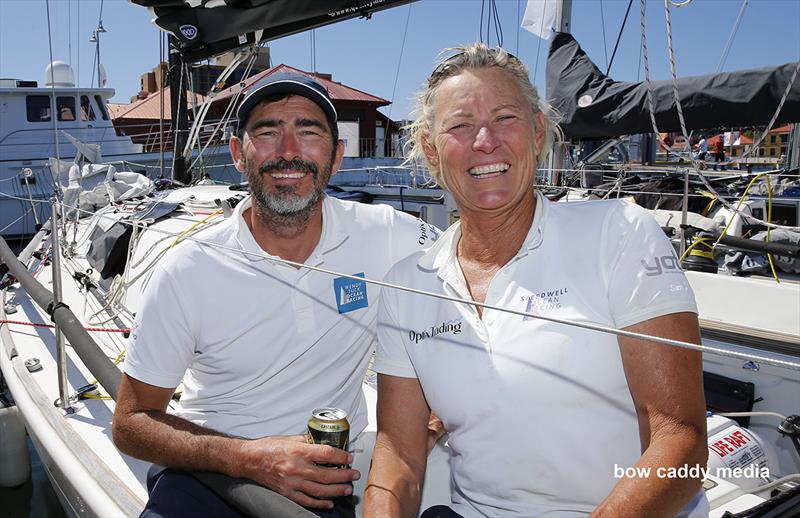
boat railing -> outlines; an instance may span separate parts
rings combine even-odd
[[[403,153],[402,149],[401,140],[399,135],[390,135],[390,138],[359,138],[359,156],[363,158],[398,157],[403,157]]]
[[[0,142],[0,147],[7,146],[17,148],[24,146],[32,146],[53,145],[53,127],[47,128],[27,128],[15,130],[4,135]],[[126,135],[119,135],[112,126],[93,127],[59,127],[59,133],[63,131],[75,136],[73,133],[78,132],[92,132],[93,135],[88,143],[120,142],[120,137]],[[59,141],[69,143],[68,139],[62,135]],[[106,138],[109,133],[114,136],[112,138]],[[33,135],[34,138],[28,138],[28,135]],[[95,137],[98,133],[100,138]]]

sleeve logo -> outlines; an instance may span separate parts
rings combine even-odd
[[[338,277],[333,280],[333,285],[338,311],[341,314],[362,308],[368,307],[367,287],[365,281],[344,277]],[[358,277],[364,277],[364,272],[352,274]]]

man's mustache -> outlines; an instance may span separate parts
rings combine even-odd
[[[262,174],[271,171],[294,170],[307,172],[317,176],[318,170],[317,165],[312,162],[299,159],[286,160],[281,158],[273,161],[264,162],[259,168],[258,172]]]

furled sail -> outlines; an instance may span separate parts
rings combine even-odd
[[[181,53],[186,61],[197,61],[244,45],[273,39],[355,17],[369,17],[375,12],[407,3],[415,0],[187,0],[129,0],[135,4],[149,8],[155,18],[154,23],[179,39]]]
[[[631,134],[653,132],[647,98],[647,84],[616,81],[602,73],[581,48],[570,33],[556,33],[552,42],[547,64],[547,100],[562,114],[561,127],[567,137],[604,138]],[[778,66],[695,77],[678,78],[677,86],[687,128],[698,129],[721,127],[762,126],[769,123],[794,73],[797,62]],[[653,93],[653,110],[659,131],[681,131],[674,99],[672,80],[650,82]],[[794,81],[776,123],[800,122],[800,74]]]

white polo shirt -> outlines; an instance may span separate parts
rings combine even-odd
[[[376,372],[419,379],[429,406],[444,421],[452,451],[453,509],[464,516],[570,516],[589,514],[615,486],[614,466],[634,466],[641,453],[636,414],[623,370],[616,336],[485,308],[482,321],[472,306],[385,288],[379,306]],[[537,193],[536,215],[520,251],[492,278],[485,303],[542,315],[621,328],[658,316],[681,311],[696,312],[695,300],[668,239],[651,216],[638,206],[618,200],[553,204]],[[387,281],[428,291],[471,299],[455,254],[461,227],[456,223],[425,253],[417,253],[400,262],[387,276]]]
[[[367,415],[361,385],[374,345],[378,286],[269,261],[253,237],[241,214],[251,205],[249,198],[239,203],[232,218],[198,235],[208,245],[188,240],[174,249],[158,264],[143,292],[123,371],[140,381],[160,387],[176,387],[183,379],[185,388],[177,414],[193,422],[218,431],[249,438],[304,432],[312,409],[328,405],[344,409],[349,414],[353,438],[367,425]],[[430,244],[438,231],[421,221],[384,205],[367,205],[325,197],[323,204],[323,226],[320,241],[305,264],[380,280],[395,262]],[[215,247],[215,244],[257,254],[253,256]]]

